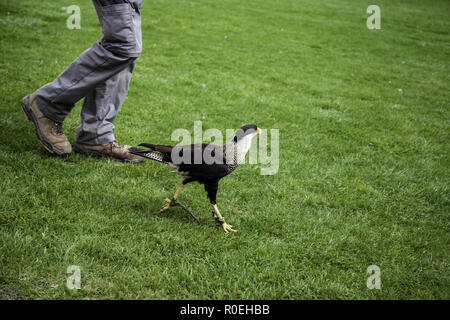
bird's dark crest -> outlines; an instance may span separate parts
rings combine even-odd
[[[249,134],[252,134],[256,132],[257,130],[257,126],[253,124],[248,124],[241,127],[237,130],[233,139],[234,142],[237,142],[245,136]]]

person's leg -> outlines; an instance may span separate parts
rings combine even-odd
[[[98,43],[94,43],[90,48],[85,51],[60,75],[52,82],[42,87],[35,92],[38,106],[44,115],[53,120],[59,122],[63,122],[65,118],[70,112],[77,102],[86,96],[99,85],[123,70],[128,67],[136,59],[124,56],[118,56],[113,54]]]
[[[113,123],[120,109],[127,94],[128,89],[132,73],[135,63],[132,64],[114,76],[108,79],[93,90],[85,97],[81,113],[81,125],[77,128],[76,144],[93,145],[98,145],[107,143],[115,140],[113,133],[114,126]]]
[[[103,31],[103,35],[99,42],[95,43],[85,51],[56,79],[22,100],[22,107],[29,120],[34,122],[39,139],[49,151],[59,155],[64,155],[71,152],[70,143],[62,132],[62,123],[77,101],[86,96],[97,87],[127,68],[130,69],[141,52],[140,8],[143,0],[93,0]],[[59,150],[61,145],[65,145],[64,150]],[[61,142],[62,137],[66,140]]]
[[[130,146],[125,145],[121,145],[115,140],[113,132],[114,127],[113,123],[122,105],[127,94],[131,77],[137,57],[128,66],[118,73],[100,84],[87,94],[84,101],[81,113],[81,118],[82,122],[77,131],[76,143],[73,148],[76,152],[99,156],[106,156],[117,160],[134,163],[142,162],[142,158],[129,152]],[[133,16],[132,25],[135,32],[134,37],[136,46],[127,46],[134,41],[129,40],[126,46],[120,45],[113,41],[105,45],[109,50],[120,51],[125,50],[131,56],[129,53],[139,53],[141,46],[140,11],[143,0],[129,0],[125,2],[133,8]],[[117,8],[124,7],[119,5],[110,6],[101,9],[109,11]],[[109,22],[101,19],[104,30],[115,28],[115,24],[110,28],[106,28]],[[104,32],[104,39],[108,39],[110,35]],[[114,32],[114,34],[120,34],[120,32]],[[117,2],[121,0],[113,0]]]
[[[99,42],[95,43],[81,54],[69,67],[52,82],[37,90],[35,94],[39,108],[48,118],[60,122],[67,116],[77,101],[87,96],[90,92],[110,78],[132,65],[140,54],[141,48],[140,13],[126,0],[93,0],[103,31],[103,35]]]
[[[113,133],[114,126],[113,123],[119,111],[127,93],[132,72],[134,67],[134,63],[98,86],[91,92],[86,97],[84,101],[81,114],[82,124],[78,127],[77,132],[76,142],[74,146],[74,151],[80,153],[97,156],[109,157],[121,161],[133,163],[138,163],[143,161],[142,157],[130,153],[130,146],[126,145],[120,145],[115,139]]]

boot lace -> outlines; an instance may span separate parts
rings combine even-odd
[[[116,148],[121,150],[126,148],[124,147],[126,146],[121,145],[117,140],[113,140],[111,144],[112,148]]]
[[[55,135],[62,135],[63,133],[63,124],[60,122],[54,122],[53,131]]]

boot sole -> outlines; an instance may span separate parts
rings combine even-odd
[[[97,151],[81,149],[76,144],[72,146],[74,152],[81,154],[82,154],[99,158],[106,158],[114,160],[119,162],[126,163],[137,164],[143,162],[143,158],[142,160],[132,161],[132,160],[116,158],[102,153]]]
[[[52,144],[47,140],[45,138],[40,130],[37,119],[34,113],[30,108],[29,95],[28,95],[22,99],[21,104],[22,110],[28,120],[34,123],[35,128],[35,132],[38,139],[47,151],[53,154],[55,154],[59,156],[67,156],[71,153],[65,153],[53,148]]]

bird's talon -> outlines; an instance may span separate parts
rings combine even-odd
[[[236,232],[239,230],[235,230],[234,227],[226,223],[223,223],[222,226],[224,230],[224,231],[227,235],[230,231],[232,232]]]
[[[161,213],[166,211],[170,206],[167,204],[163,206],[159,211]]]
[[[175,199],[163,198],[164,201],[168,203],[164,205],[159,211],[161,213],[165,211],[170,207],[175,206],[177,205],[177,201]]]

